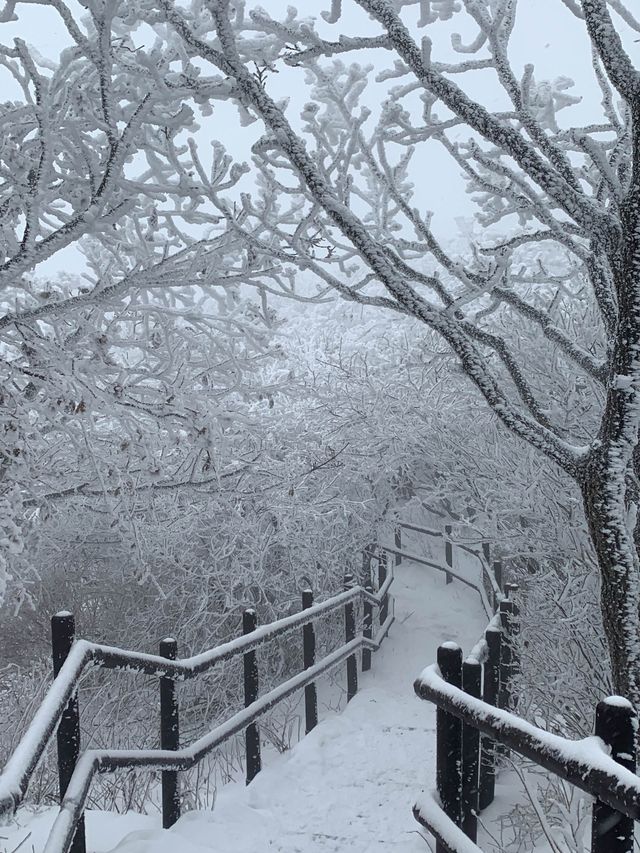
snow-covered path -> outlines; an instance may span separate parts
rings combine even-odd
[[[411,813],[411,805],[423,784],[432,785],[435,713],[432,707],[413,696],[412,680],[427,663],[434,661],[437,645],[446,639],[454,639],[469,650],[487,623],[477,593],[454,583],[445,588],[443,575],[406,564],[397,569],[393,590],[396,597],[396,622],[376,658],[371,672],[360,677],[361,690],[343,713],[328,718],[286,755],[274,757],[248,788],[240,784],[227,786],[220,793],[213,812],[188,813],[170,831],[144,830],[132,833],[117,846],[117,853],[198,853],[206,850],[218,853],[296,853],[343,851],[397,850],[403,853],[424,853],[426,847]]]
[[[437,645],[446,640],[456,640],[467,652],[479,638],[488,621],[476,592],[455,582],[445,587],[444,574],[406,562],[396,568],[392,592],[396,600],[396,620],[386,641],[374,657],[371,672],[359,675],[359,692],[342,713],[325,715],[316,729],[286,754],[266,754],[265,767],[248,788],[240,782],[220,789],[213,812],[188,812],[170,831],[161,830],[160,815],[118,814],[87,811],[88,850],[92,853],[302,853],[340,851],[367,853],[378,850],[424,853],[427,849],[410,809],[422,787],[434,785],[435,715],[434,707],[414,697],[412,682],[424,667],[435,660]],[[16,825],[0,830],[0,853],[21,849],[40,853],[57,810],[50,808],[33,815],[21,808]],[[426,542],[407,537],[406,549],[425,554]]]

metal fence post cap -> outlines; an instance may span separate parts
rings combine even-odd
[[[257,625],[257,614],[254,608],[246,608],[243,612],[243,632],[248,633],[256,629]]]
[[[75,637],[75,617],[70,611],[60,611],[52,616],[50,621],[52,638],[54,643],[70,644]]]
[[[178,646],[176,638],[167,637],[159,641],[159,655],[171,660],[175,660],[177,657]]]
[[[462,649],[455,643],[451,642],[447,642],[438,647],[437,654],[437,663],[444,680],[457,687],[461,687],[462,683]]]
[[[628,711],[632,715],[636,714],[634,707],[630,701],[624,697],[616,695],[612,695],[601,700],[600,704],[610,707],[615,707],[621,710],[624,709]]]

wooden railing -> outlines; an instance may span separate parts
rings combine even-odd
[[[437,663],[424,670],[414,685],[416,695],[437,705],[436,790],[423,797],[414,807],[414,817],[436,837],[436,853],[483,853],[476,844],[478,815],[493,801],[497,753],[510,750],[532,761],[594,797],[591,853],[632,853],[634,846],[634,821],[640,820],[640,780],[635,774],[638,721],[631,703],[620,697],[609,697],[597,705],[595,717],[595,736],[577,741],[555,735],[533,725],[514,714],[518,698],[513,689],[519,661],[517,656],[518,610],[513,601],[502,599],[498,614],[490,622],[484,637],[464,661],[461,649],[455,643],[446,643],[438,648]]]
[[[160,643],[160,655],[144,654],[75,638],[74,618],[69,612],[59,613],[52,618],[54,681],[0,777],[0,818],[10,816],[23,800],[41,755],[56,734],[61,803],[43,853],[86,853],[84,812],[93,776],[125,768],[162,772],[163,827],[172,826],[180,815],[178,772],[190,769],[221,744],[244,730],[245,736],[247,784],[261,770],[260,741],[256,720],[296,691],[305,690],[306,733],[317,725],[317,700],[315,682],[321,676],[346,662],[348,702],[358,692],[357,653],[362,650],[362,670],[371,667],[371,652],[378,649],[394,620],[393,600],[389,592],[393,582],[393,572],[387,568],[386,554],[378,552],[378,590],[375,594],[368,579],[361,585],[354,585],[352,576],[345,577],[345,591],[315,605],[311,589],[302,594],[302,611],[258,628],[255,611],[248,609],[243,612],[243,636],[192,657],[177,659],[177,642],[170,637]],[[88,666],[139,673],[160,678],[160,749],[149,750],[89,749],[80,751],[80,712],[77,693],[80,677]],[[179,712],[175,682],[192,679],[225,661],[243,656],[245,708],[188,746],[179,748]],[[264,695],[259,696],[257,651],[263,644],[296,630],[302,630],[303,670]],[[345,642],[318,662],[315,653],[315,623],[322,617],[344,611]],[[356,606],[363,606],[362,632],[357,634]],[[379,609],[378,631],[373,630],[373,608]]]
[[[475,590],[479,595],[484,609],[489,618],[495,613],[503,597],[502,588],[503,569],[501,560],[490,560],[489,542],[482,542],[482,550],[476,550],[465,544],[452,540],[452,526],[447,524],[443,530],[434,530],[417,524],[397,521],[395,531],[395,548],[385,543],[385,551],[395,554],[397,566],[405,559],[432,568],[445,574],[446,584],[451,583],[454,579]],[[429,537],[444,540],[444,563],[426,559],[402,550],[402,530],[409,530]],[[482,584],[479,585],[454,570],[454,548],[459,549],[475,557],[478,561],[482,575]]]

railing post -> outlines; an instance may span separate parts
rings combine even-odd
[[[504,710],[513,710],[518,698],[513,696],[513,677],[514,673],[513,664],[513,645],[512,630],[515,617],[515,606],[513,602],[503,598],[500,604],[499,611],[502,630],[502,638],[500,646],[500,670],[497,707]],[[499,743],[496,747],[496,752],[503,756],[508,757],[510,753],[509,747]]]
[[[514,595],[519,590],[519,585],[515,583],[508,582],[504,584],[504,589],[506,597],[512,599]]]
[[[396,526],[394,533],[394,537],[395,547],[398,552],[400,552],[402,548],[402,537],[401,526]],[[401,553],[396,553],[395,558],[395,565],[397,566],[401,565],[402,559]]]
[[[379,549],[378,564],[378,588],[381,589],[387,578],[387,553]],[[388,608],[389,604],[388,599],[388,594],[386,594],[380,604],[379,619],[380,625],[383,625],[388,616]]]
[[[488,656],[484,666],[483,693],[483,701],[496,707],[498,698],[502,634],[499,628],[488,628],[485,632],[485,638],[488,649]],[[480,787],[479,792],[479,809],[482,810],[493,802],[495,794],[495,744],[489,736],[483,735],[481,741]]]
[[[461,824],[463,831],[468,838],[475,843],[477,839],[477,816],[479,805],[479,774],[480,752],[480,731],[473,726],[463,725],[462,738],[462,782],[461,805]],[[465,660],[462,665],[462,688],[465,693],[476,698],[481,698],[482,665],[477,661],[473,660]]]
[[[500,684],[498,696],[498,707],[505,710],[509,710],[511,706],[512,690],[513,660],[512,626],[515,618],[515,604],[508,600],[503,600],[500,604],[499,612],[503,634],[503,640],[501,644],[500,675]]]
[[[368,579],[371,580],[371,567],[374,551],[374,545],[370,544],[364,548],[362,555],[361,583],[364,587]]]
[[[508,624],[509,640],[511,647],[511,676],[512,680],[520,674],[520,659],[519,646],[518,642],[520,633],[520,613],[518,605],[515,599],[519,588],[518,584],[512,583],[505,583],[505,592],[512,604],[512,608]],[[518,700],[517,696],[513,694],[512,703],[512,709],[517,708]]]
[[[614,696],[599,702],[596,709],[595,735],[602,739],[611,751],[611,758],[632,772],[636,773],[635,744],[635,737],[637,726],[637,717],[632,705],[625,699]],[[591,853],[632,853],[634,846],[634,820],[597,800],[593,804]]]
[[[160,680],[160,749],[174,751],[179,749],[179,713],[175,678],[162,676]],[[178,777],[177,771],[162,771],[161,777],[162,799],[162,824],[164,829],[168,829],[176,823],[180,816],[180,799]],[[166,638],[159,643],[159,655],[170,660],[177,660],[177,641],[172,638]]]
[[[363,636],[368,639],[372,639],[373,635],[373,604],[365,598],[363,606]],[[362,671],[365,672],[371,670],[371,659],[372,655],[371,648],[363,647],[362,654]],[[373,593],[373,589],[370,577],[365,585],[366,592]]]
[[[260,743],[258,726],[254,721],[245,729],[246,771],[246,784],[249,784],[261,769]],[[257,700],[259,686],[258,679],[257,654],[255,650],[244,653],[243,657],[244,671],[244,694],[245,708]],[[244,609],[243,616],[243,635],[249,634],[257,628],[257,615],[255,609]]]
[[[503,588],[503,568],[502,561],[498,560],[494,560],[492,566],[493,564],[493,569],[494,577],[499,588],[501,591]],[[496,603],[496,610],[497,608],[497,601]]]
[[[452,526],[450,525],[445,525],[444,529],[445,533],[445,562],[449,568],[453,568],[453,548],[451,540]],[[445,575],[447,585],[453,582],[452,574],[447,573]]]
[[[491,558],[490,560],[491,550],[490,543],[487,541],[482,541],[482,549],[483,555],[487,565],[491,565]]]
[[[80,725],[78,695],[75,689],[61,717],[56,736],[57,742],[59,785],[60,802],[62,802],[78,759],[80,750]],[[75,621],[73,615],[65,610],[51,617],[52,653],[54,678],[58,675],[70,651],[75,639]],[[77,825],[70,853],[86,853],[86,839],[84,815],[82,815]]]
[[[317,699],[317,693],[315,681],[305,687],[305,731],[307,735],[314,729],[318,722]],[[305,670],[311,667],[315,664],[316,653],[315,646],[315,631],[313,622],[303,625],[303,665]],[[313,591],[309,589],[302,592],[302,605],[303,609],[309,609],[313,604]]]
[[[462,723],[458,718],[438,708],[436,715],[437,738],[436,755],[436,784],[442,807],[447,815],[457,826],[461,826],[462,752]],[[462,687],[462,650],[454,643],[445,643],[438,648],[437,661],[442,677],[446,682],[458,688]],[[437,841],[435,853],[447,853],[447,849]]]
[[[347,702],[351,701],[356,695],[358,686],[357,665],[357,655],[353,654],[348,657],[346,662],[347,680]],[[351,602],[345,605],[345,642],[349,643],[355,639],[356,635],[355,603]],[[347,590],[353,587],[353,575],[347,574],[344,578],[344,588]]]

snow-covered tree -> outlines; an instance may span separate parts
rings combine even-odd
[[[594,76],[603,96],[601,112],[587,125],[570,124],[571,81],[564,77],[548,82],[537,80],[532,64],[519,75],[507,52],[518,5],[512,0],[352,0],[334,0],[318,26],[290,8],[283,22],[246,3],[215,0],[184,5],[162,0],[145,17],[166,42],[165,50],[178,61],[199,63],[239,106],[243,121],[259,119],[265,131],[252,147],[260,189],[253,199],[243,195],[243,219],[218,199],[222,216],[246,246],[247,261],[270,270],[271,282],[297,268],[324,290],[335,290],[347,299],[418,319],[447,342],[468,379],[505,427],[545,456],[578,484],[601,573],[602,608],[616,689],[640,704],[639,573],[638,542],[640,383],[640,73],[630,55],[640,24],[622,0],[558,0],[558,13],[579,18],[592,51]],[[501,225],[505,239],[481,235],[465,256],[451,256],[434,235],[430,214],[420,210],[411,184],[422,149],[436,140],[464,173],[484,226]],[[529,371],[525,347],[516,346],[508,325],[516,316],[535,346],[549,345],[549,364],[571,374],[577,408],[585,394],[602,401],[596,421],[560,417],[545,376]],[[299,117],[287,100],[270,93],[272,76],[291,67],[303,70],[310,95]],[[431,32],[455,15],[466,15],[477,33],[470,43],[453,36],[454,59],[440,60]],[[576,321],[568,331],[557,319],[558,299],[569,300],[586,286],[597,310],[595,327]],[[480,73],[492,73],[504,95],[504,108],[485,107],[467,84]],[[366,54],[383,66],[376,79],[373,111],[363,101],[371,68],[345,59]],[[347,6],[369,14],[368,35],[348,31],[343,13]],[[543,243],[555,249],[552,263],[537,261]]]
[[[196,130],[194,104],[228,94],[228,86],[202,78],[190,63],[172,64],[137,13],[122,4],[87,4],[79,15],[60,1],[42,7],[43,22],[66,31],[59,57],[47,57],[20,37],[0,47],[0,77],[7,100],[0,104],[0,378],[0,602],[9,581],[17,591],[32,569],[31,532],[68,503],[71,519],[83,507],[100,504],[100,513],[132,543],[140,577],[147,572],[132,524],[151,494],[221,488],[240,477],[250,460],[248,407],[258,396],[273,390],[262,382],[264,364],[276,355],[270,340],[275,318],[266,303],[239,289],[241,282],[251,283],[251,269],[241,269],[237,240],[216,211],[203,209],[206,193],[232,187],[242,173],[218,147],[213,150],[205,188],[192,169],[188,148],[176,137]],[[29,4],[7,2],[0,13],[0,30],[27,35]],[[229,451],[242,430],[245,447]]]

